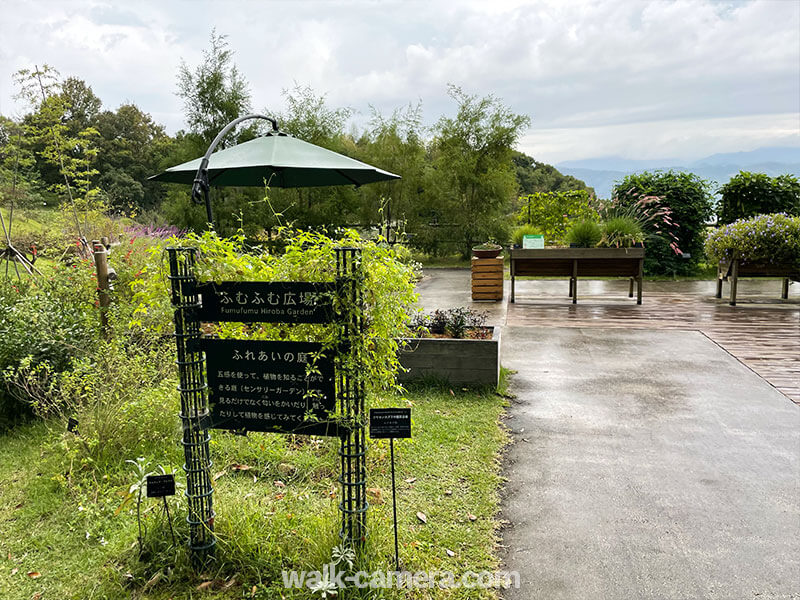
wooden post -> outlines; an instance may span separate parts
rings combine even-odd
[[[106,248],[100,240],[93,240],[92,245],[97,277],[97,282],[101,327],[104,336],[107,340],[109,335],[108,318],[107,310],[110,304],[108,271],[107,252]]]
[[[738,278],[738,271],[739,263],[738,259],[734,259],[732,263],[730,281],[730,306],[736,306],[736,301]]]
[[[781,298],[785,300],[786,299],[788,299],[789,279],[788,277],[784,277],[782,283],[782,289]]]
[[[722,298],[723,284],[723,279],[724,275],[721,269],[721,265],[718,265],[717,281],[716,296],[718,299]]]

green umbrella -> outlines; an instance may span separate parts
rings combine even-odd
[[[340,185],[359,185],[401,178],[399,176],[337,153],[303,141],[278,130],[277,124],[273,119],[259,115],[249,115],[236,120],[224,128],[210,146],[206,156],[173,167],[148,179],[162,182],[194,184],[192,195],[196,202],[201,200],[200,191],[205,194],[210,224],[213,223],[207,193],[209,185],[222,186],[264,186],[288,188]],[[225,134],[238,123],[249,118],[262,118],[271,121],[274,129],[265,135],[212,154],[213,150]]]
[[[282,133],[272,133],[212,154],[208,164],[209,184],[217,186],[264,186],[265,182],[271,187],[289,188],[340,185],[358,185],[399,178],[399,176]],[[199,158],[173,167],[149,179],[164,182],[192,184],[203,159]]]

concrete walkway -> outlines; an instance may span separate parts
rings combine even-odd
[[[696,331],[562,328],[553,322],[551,327],[504,327],[501,364],[517,371],[512,380],[513,401],[507,420],[514,441],[504,463],[506,480],[502,518],[509,522],[503,533],[504,569],[520,571],[522,587],[506,591],[505,600],[570,599],[800,598],[800,408],[702,334]],[[468,302],[468,273],[436,269],[418,286],[425,309],[460,306],[489,309],[492,324],[505,324],[505,303],[489,305]]]

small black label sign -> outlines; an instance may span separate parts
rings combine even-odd
[[[370,437],[374,439],[387,438],[411,438],[411,408],[378,408],[376,409],[370,409]]]
[[[210,282],[195,285],[196,292],[201,296],[201,305],[195,309],[197,318],[202,321],[268,322],[295,323],[329,323],[333,321],[332,298],[337,288],[334,282]]]
[[[154,475],[148,476],[146,481],[147,497],[151,498],[156,497],[162,497],[175,495],[175,484],[174,475],[170,474],[163,475]]]

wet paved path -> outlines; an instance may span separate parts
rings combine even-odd
[[[490,312],[490,322],[500,325],[521,326],[597,328],[672,329],[700,331],[795,402],[800,404],[800,284],[791,284],[789,300],[780,300],[780,280],[741,280],[737,307],[730,307],[726,299],[714,298],[715,283],[711,281],[687,282],[645,282],[643,304],[639,305],[627,297],[628,283],[621,280],[579,281],[579,304],[573,305],[567,297],[568,283],[561,280],[521,280],[517,282],[516,303],[502,303],[471,303],[469,295],[469,272],[464,270],[430,270],[431,275],[418,286],[426,307],[470,306]]]
[[[713,299],[713,282],[645,284],[644,304],[639,308],[628,299],[625,282],[581,282],[579,304],[573,308],[566,297],[566,281],[518,281],[519,304],[470,304],[467,272],[434,271],[419,287],[426,309],[462,305],[488,309],[491,323],[504,325],[502,364],[515,370],[511,390],[515,395],[506,420],[514,438],[503,463],[507,483],[502,507],[504,568],[521,573],[522,588],[505,592],[505,600],[651,599],[700,599],[781,598],[800,599],[800,408],[755,372],[754,363],[747,365],[748,347],[756,361],[771,353],[769,335],[779,335],[771,360],[798,360],[782,357],[783,342],[791,344],[797,322],[798,286],[792,286],[789,304],[770,299],[779,295],[779,281],[742,285],[741,305],[734,308]]]

